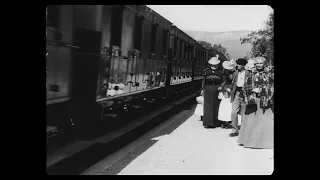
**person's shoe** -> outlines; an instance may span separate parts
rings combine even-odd
[[[238,135],[239,133],[232,133],[228,135],[231,137],[239,136]]]

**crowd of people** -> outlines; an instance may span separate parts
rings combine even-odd
[[[264,148],[268,149],[273,148],[273,104],[274,84],[273,67],[267,66],[265,57],[258,57],[251,59],[240,58],[235,61],[224,61],[220,67],[221,62],[218,56],[211,58],[208,62],[208,67],[203,70],[203,78],[201,91],[203,110],[202,120],[204,128],[212,128],[221,127],[227,129],[232,129],[229,137],[238,137],[238,143],[244,147],[255,148]],[[241,118],[241,126],[239,126],[239,118]]]

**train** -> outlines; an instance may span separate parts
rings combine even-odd
[[[223,54],[207,50],[194,39],[156,12],[145,5],[48,5],[47,10],[46,46],[47,50],[46,62],[46,101],[47,123],[47,133],[52,134],[62,129],[66,131],[73,129],[79,134],[89,137],[99,128],[112,127],[113,119],[120,117],[130,110],[138,112],[145,103],[148,108],[149,104],[157,104],[184,93],[199,90],[202,78],[202,71],[206,66],[207,61],[217,54],[226,59]]]

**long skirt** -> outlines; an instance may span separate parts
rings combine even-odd
[[[265,111],[263,114],[263,109],[260,108],[260,99],[257,99],[257,110],[248,114],[243,114],[242,117],[241,128],[239,133],[238,142],[238,143],[243,145],[245,147],[253,148],[272,149],[274,144],[274,116],[273,112],[271,108],[265,109]]]
[[[218,127],[222,126],[221,125],[221,121],[218,120],[218,115],[219,105],[221,100],[219,98],[218,100],[218,95],[219,91],[216,89],[220,86],[212,84],[211,84],[206,84],[204,91],[204,99],[203,108],[204,112],[203,117],[203,126]]]

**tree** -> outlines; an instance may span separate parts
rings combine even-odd
[[[249,43],[253,45],[251,51],[254,57],[261,56],[262,56],[266,57],[268,61],[273,63],[274,57],[274,13],[272,12],[265,23],[266,27],[263,29],[257,31],[253,31],[245,37],[241,38],[240,37],[241,44],[245,43]]]
[[[206,49],[210,51],[214,49],[213,48],[210,43],[209,43],[205,41],[198,41],[199,44]]]
[[[228,60],[229,56],[230,55],[226,53],[226,48],[224,48],[224,47],[220,45],[222,44],[217,45],[215,44],[212,46],[213,45],[205,41],[197,41],[200,45],[209,51],[213,52],[215,54],[219,54],[219,59],[223,61],[221,62]]]

